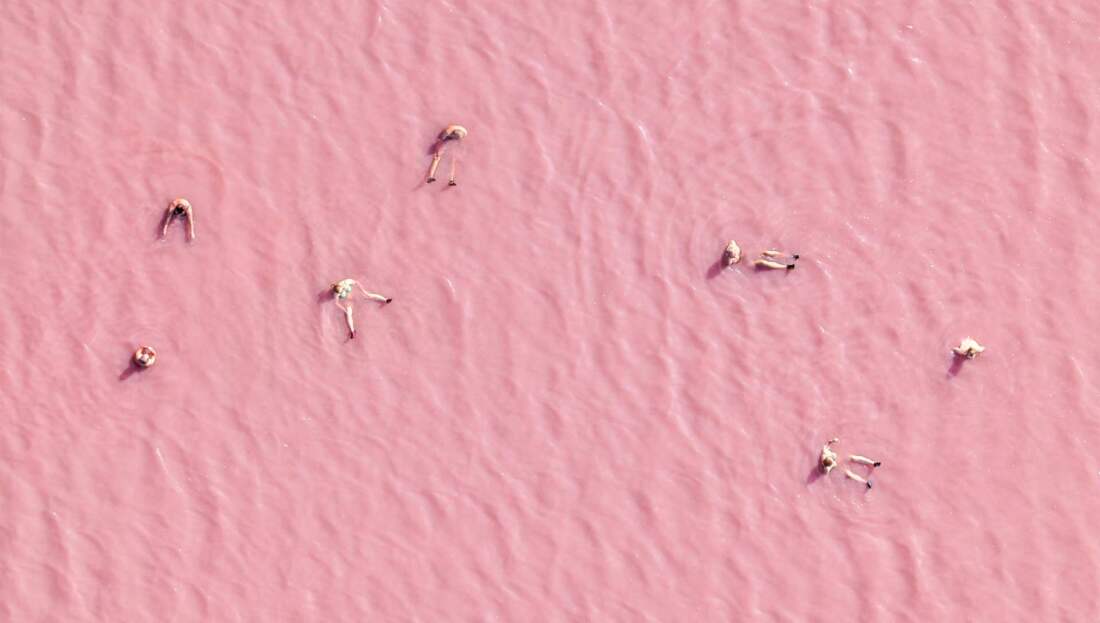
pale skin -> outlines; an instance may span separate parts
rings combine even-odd
[[[758,267],[772,269],[785,269],[789,270],[795,268],[795,261],[800,258],[798,254],[789,254],[776,250],[764,250],[759,257],[752,262],[754,267]]]
[[[353,310],[350,300],[345,306],[341,301],[350,297],[350,292],[343,296],[341,296],[340,290],[342,282],[336,282],[331,285],[335,298],[336,305],[344,312],[350,339],[354,339],[356,332],[354,323]],[[367,298],[385,304],[390,303],[393,299],[376,293],[368,291],[357,281],[348,279],[343,282],[350,281],[353,286],[358,288]]]
[[[449,141],[459,141],[468,135],[468,131],[462,125],[451,125],[446,127],[439,135],[433,155],[426,182],[431,183],[436,180],[436,172],[445,151],[446,145]],[[458,157],[457,152],[452,158],[452,164],[449,182],[448,186],[453,186],[457,185],[456,178],[456,173]]]
[[[839,438],[833,438],[826,443],[822,448],[819,460],[819,466],[822,472],[827,475],[838,463],[838,455],[831,448],[832,445],[839,442]]]
[[[846,476],[850,479],[854,480],[861,483],[865,484],[868,489],[872,488],[872,485],[870,481],[858,475],[847,469],[844,470]]]
[[[166,237],[169,226],[177,216],[186,219],[187,223],[189,240],[195,240],[195,232],[194,228],[195,220],[192,206],[186,199],[178,198],[171,202],[166,212],[163,224],[161,235],[162,239]]]
[[[155,363],[156,357],[155,351],[150,347],[143,346],[136,350],[133,356],[133,360],[136,365],[143,368],[149,367]]]
[[[968,359],[973,359],[984,351],[985,347],[981,345],[975,340],[973,338],[967,337],[961,341],[960,345],[951,349],[956,356],[965,357]]]
[[[819,460],[819,467],[822,472],[827,475],[830,471],[838,465],[838,455],[832,448],[833,444],[839,443],[839,438],[833,438],[826,443],[822,448]],[[875,467],[879,467],[882,463],[861,455],[849,455],[848,460],[854,463]],[[844,471],[847,477],[862,483],[871,488],[870,481],[845,468]]]
[[[742,258],[742,252],[738,244],[734,240],[730,240],[723,253],[723,264],[728,267],[740,262]]]
[[[876,461],[867,457],[860,455],[850,455],[849,460],[854,463],[865,465],[873,467],[878,467],[882,464],[880,461]]]

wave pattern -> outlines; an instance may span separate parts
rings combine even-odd
[[[1095,204],[1098,7],[1082,2],[887,5],[782,2],[534,3],[486,2],[176,3],[12,0],[3,15],[4,71],[0,73],[0,279],[1,557],[0,619],[16,621],[513,621],[1096,620],[1099,544],[1087,520],[1099,511],[1097,273],[1087,251],[1100,233]],[[813,471],[819,444],[837,434],[844,451],[882,456],[873,491]],[[325,285],[347,276],[396,298],[387,308],[359,306],[360,339],[348,342]],[[467,125],[456,188],[422,185],[432,136],[450,122]],[[752,255],[772,245],[802,253],[799,269],[781,274],[718,269],[718,256],[732,237]],[[189,246],[178,228],[155,241],[163,208],[177,195],[196,205],[198,240]],[[947,347],[969,333],[990,347],[982,359],[953,366]],[[140,343],[159,350],[157,367],[131,375],[126,357]]]

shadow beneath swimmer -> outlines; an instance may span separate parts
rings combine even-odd
[[[120,382],[128,379],[129,377],[143,370],[132,361],[131,361],[128,367],[120,374],[118,378]]]
[[[967,358],[960,356],[954,356],[951,364],[946,373],[947,378],[953,378],[959,374]]]
[[[811,471],[807,476],[805,482],[806,485],[810,485],[814,483],[818,480],[825,475],[821,470],[820,465],[815,465]]]
[[[720,258],[713,263],[708,269],[706,273],[706,279],[713,279],[721,275],[724,271],[726,267],[724,262],[724,258]]]

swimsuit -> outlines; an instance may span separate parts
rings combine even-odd
[[[337,298],[341,300],[345,300],[351,295],[355,282],[351,279],[345,279],[336,283],[334,287],[334,292]]]

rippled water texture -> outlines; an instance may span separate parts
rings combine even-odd
[[[1095,209],[1100,8],[1094,2],[389,2],[9,2],[0,16],[0,296],[0,498],[0,621],[59,621],[1094,621],[1100,616],[1096,515],[1100,512],[1098,274],[1091,247],[1100,235]],[[467,125],[456,187],[422,184],[434,135],[448,122]],[[358,303],[359,337],[350,342],[325,286],[347,276],[396,299],[389,307]],[[836,471],[822,479],[813,472],[820,444],[836,434],[839,451],[881,458],[871,492]],[[715,262],[730,237],[752,258],[770,245],[801,253],[797,271],[719,270]],[[156,241],[162,211],[176,195],[194,203],[198,238],[189,246],[179,225]],[[981,358],[954,366],[947,348],[969,334],[989,347]],[[127,358],[140,343],[158,348],[157,366],[134,374]]]

